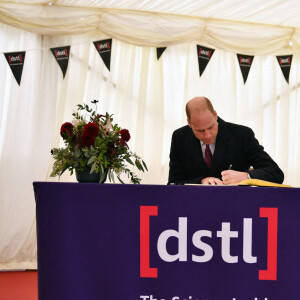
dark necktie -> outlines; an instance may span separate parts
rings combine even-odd
[[[205,152],[205,162],[208,168],[210,169],[211,165],[212,155],[209,145],[206,145]]]

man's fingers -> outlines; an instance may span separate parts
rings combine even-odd
[[[224,183],[228,185],[229,184],[236,184],[248,178],[248,173],[246,172],[242,172],[230,170],[226,170],[228,171],[224,171],[220,174],[222,174],[222,179]]]
[[[225,170],[221,172],[221,175],[224,176],[230,176],[230,174],[235,174],[233,173],[237,171],[231,170]]]
[[[211,178],[210,183],[212,185],[223,185],[223,183],[220,179],[216,178]]]
[[[222,179],[221,181],[219,178],[212,177],[208,177],[202,180],[202,184],[217,185],[223,185]]]
[[[219,180],[218,183],[218,185],[224,185],[223,181]]]
[[[228,180],[229,182],[230,178],[228,175],[224,175],[223,177],[222,175],[222,181],[225,183],[227,183]]]

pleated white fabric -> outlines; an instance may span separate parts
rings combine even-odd
[[[139,46],[151,46],[160,47],[195,41],[205,42],[207,46],[212,46],[225,50],[260,55],[265,54],[291,52],[300,48],[300,23],[298,15],[300,8],[300,2],[291,0],[287,1],[267,0],[262,4],[260,0],[248,1],[238,1],[234,0],[222,1],[217,0],[205,1],[179,0],[167,1],[162,0],[146,1],[127,0],[123,1],[110,0],[94,1],[71,0],[23,1],[14,0],[0,2],[0,19],[3,23],[40,34],[55,35],[78,34],[98,30],[115,39]],[[288,44],[293,41],[293,48]]]

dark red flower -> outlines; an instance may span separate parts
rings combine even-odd
[[[130,139],[130,134],[128,130],[127,129],[123,129],[118,133],[122,136],[121,137],[122,142],[128,142]]]
[[[61,127],[60,133],[63,138],[65,139],[69,136],[75,135],[74,134],[74,130],[73,132],[74,127],[72,123],[68,122],[64,123]]]
[[[84,133],[80,138],[80,139],[79,143],[81,147],[85,147],[86,146],[88,147],[94,144],[95,142],[95,137],[90,135],[88,135]]]
[[[93,123],[89,122],[91,123],[86,124],[84,127],[84,135],[89,135],[87,136],[95,137],[97,136],[99,132],[99,128],[97,124]]]
[[[116,141],[116,145],[117,149],[120,145],[126,146],[129,150],[129,148],[126,142],[125,142],[122,138],[118,140]]]

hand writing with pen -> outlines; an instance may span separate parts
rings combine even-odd
[[[247,172],[243,172],[237,171],[232,170],[232,165],[230,165],[228,170],[221,172],[222,178],[222,180],[218,179],[220,178],[211,177],[207,177],[203,179],[202,179],[201,183],[203,184],[210,185],[225,185],[236,184],[246,179],[248,179],[248,174]]]

